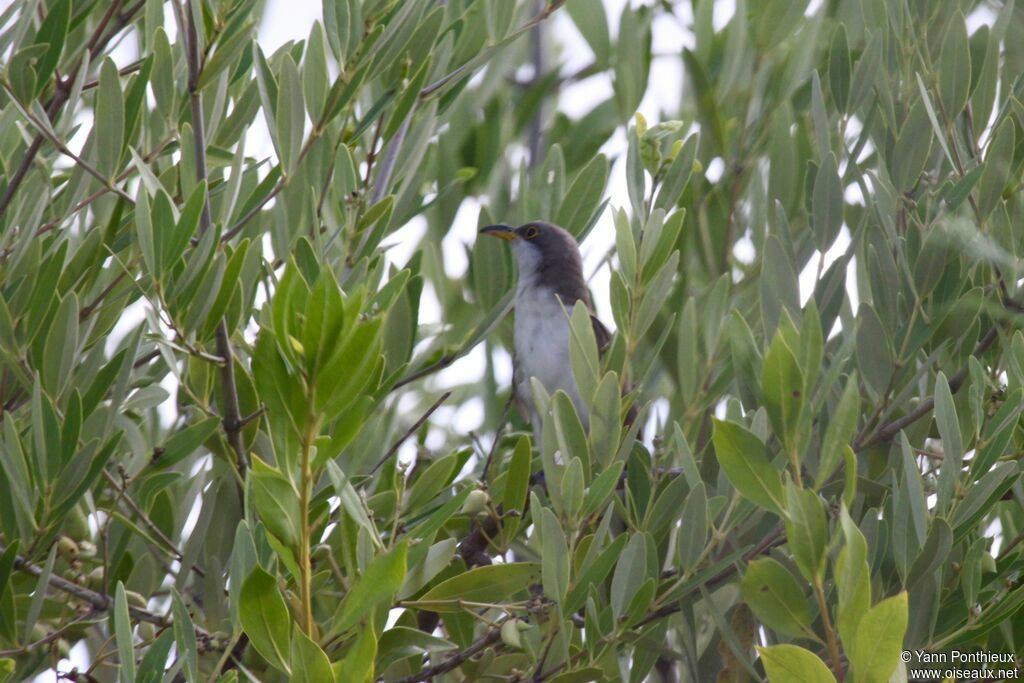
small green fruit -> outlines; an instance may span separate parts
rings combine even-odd
[[[520,620],[513,618],[505,621],[500,628],[500,634],[502,642],[507,646],[518,649],[522,649],[522,644],[519,629],[517,625]]]
[[[476,515],[485,512],[490,500],[489,496],[484,490],[476,489],[469,493],[462,507],[461,512],[465,514]]]

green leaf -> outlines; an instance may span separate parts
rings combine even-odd
[[[463,610],[456,601],[479,602],[493,602],[496,596],[502,596],[507,599],[519,592],[525,590],[540,579],[540,564],[525,562],[516,562],[477,567],[452,577],[442,582],[423,595],[417,602],[427,603],[432,611],[443,612],[459,612]]]
[[[834,156],[829,151],[824,156],[815,176],[812,199],[812,222],[817,248],[824,253],[835,240],[842,226],[844,205],[843,190]]]
[[[648,563],[646,534],[638,532],[632,534],[616,565],[611,584],[611,607],[616,618],[621,618],[627,611],[633,598],[647,578]]]
[[[570,553],[565,534],[558,519],[549,508],[541,508],[541,556],[542,578],[545,595],[559,604],[564,606],[569,586],[570,568]]]
[[[49,5],[49,9],[34,38],[30,43],[37,44],[46,44],[48,48],[44,55],[36,61],[35,70],[44,77],[37,80],[35,96],[39,94],[50,80],[50,76],[58,65],[65,44],[70,22],[72,10],[72,4],[70,0],[59,0]]]
[[[864,536],[850,517],[844,503],[840,511],[840,518],[845,544],[840,553],[834,569],[838,592],[837,628],[846,648],[851,648],[856,637],[856,629],[861,619],[870,606],[871,596],[870,570],[867,560],[867,544]]]
[[[282,62],[279,78],[275,123],[277,132],[278,152],[283,174],[287,176],[295,170],[302,144],[305,120],[305,110],[300,78],[297,67],[290,54],[286,54]]]
[[[204,65],[197,86],[197,90],[203,90],[223,71],[235,63],[242,54],[244,49],[250,46],[252,38],[251,29],[256,23],[248,20],[244,25],[233,33],[225,40],[219,41],[216,48]]]
[[[304,633],[297,628],[291,641],[290,659],[291,669],[293,674],[290,680],[294,683],[330,683],[334,677],[330,662],[323,650]]]
[[[705,484],[701,482],[692,489],[686,497],[681,516],[685,523],[680,525],[677,544],[677,555],[681,570],[688,572],[694,570],[707,543],[710,530],[711,519],[709,511]]]
[[[869,33],[866,45],[854,70],[850,90],[850,95],[847,110],[852,113],[857,112],[866,104],[879,78],[883,46],[880,32]]]
[[[798,638],[816,638],[811,627],[810,611],[805,596],[794,576],[773,558],[761,558],[750,562],[739,586],[744,600],[761,622],[767,627],[782,634]]]
[[[762,390],[766,409],[776,432],[788,449],[796,450],[797,446],[797,432],[801,415],[805,402],[803,394],[804,388],[804,380],[795,356],[787,344],[781,329],[775,334],[762,364]]]
[[[693,171],[699,139],[698,135],[691,135],[687,139],[666,170],[654,204],[654,208],[666,211],[677,205],[690,180]]]
[[[558,447],[565,462],[578,458],[584,466],[585,471],[589,472],[589,451],[586,438],[586,434],[572,401],[564,391],[558,390],[551,399],[552,411]]]
[[[344,632],[356,625],[368,614],[379,605],[391,601],[405,580],[408,546],[408,542],[404,540],[392,549],[374,558],[348,592],[333,623],[334,630]]]
[[[896,146],[890,158],[892,165],[892,181],[898,191],[909,192],[916,186],[930,154],[933,136],[931,126],[928,120],[926,107],[923,99],[918,98],[904,121],[897,139]]]
[[[417,655],[428,654],[439,654],[458,649],[457,645],[448,640],[425,633],[418,629],[401,626],[397,626],[386,631],[382,634],[378,643],[378,652],[377,659],[379,667],[382,671],[396,661]]]
[[[375,629],[367,628],[360,632],[355,643],[341,660],[335,662],[332,666],[335,683],[371,683],[374,679],[375,661],[378,650],[378,643]]]
[[[999,126],[994,135],[989,141],[985,157],[984,170],[978,185],[977,202],[980,215],[983,220],[990,214],[1000,200],[1010,174],[1012,164],[1015,141],[1015,130],[1014,123],[1010,118],[1006,118]]]
[[[843,451],[849,444],[854,435],[860,410],[860,393],[856,373],[852,373],[848,378],[839,401],[830,416],[822,442],[818,469],[815,479],[815,489],[820,488],[833,473],[841,460]]]
[[[395,596],[399,599],[405,599],[418,592],[443,570],[448,567],[455,553],[456,547],[456,540],[449,538],[434,544],[422,552],[422,545],[413,548],[413,552],[406,556],[409,566],[401,588]]]
[[[292,622],[286,605],[277,585],[277,579],[257,565],[243,583],[240,598],[240,618],[242,627],[257,651],[275,667],[284,672],[290,672],[289,657],[291,646]]]
[[[972,71],[970,50],[965,20],[962,14],[957,13],[951,20],[942,42],[942,47],[937,68],[939,79],[939,91],[945,116],[948,121],[953,122],[965,107],[970,91]]]
[[[119,680],[125,683],[134,683],[136,675],[136,666],[132,628],[125,589],[122,582],[118,581],[115,593],[115,600],[112,618],[120,665],[119,670]]]
[[[74,366],[78,359],[79,323],[79,309],[77,297],[74,292],[69,292],[61,301],[56,313],[53,318],[46,338],[42,371],[42,379],[43,387],[51,397],[59,396],[71,378]]]
[[[857,680],[867,683],[886,683],[898,664],[908,621],[908,597],[905,591],[876,604],[863,616],[857,628],[857,635],[852,647],[847,650]]]
[[[783,310],[789,311],[791,318],[798,319],[800,314],[799,295],[799,281],[790,257],[777,235],[770,235],[765,242],[761,265],[760,287],[762,320],[766,335],[774,334]]]
[[[780,644],[767,647],[756,647],[759,653],[770,683],[835,683],[835,678],[833,674],[817,655],[799,646],[787,644]]]
[[[861,303],[858,313],[856,344],[856,352],[857,362],[861,372],[870,387],[880,396],[887,388],[894,369],[893,350],[886,330],[873,307],[865,303]]]
[[[586,401],[593,396],[597,388],[600,370],[599,350],[595,336],[591,313],[583,302],[579,301],[572,308],[570,319],[570,337],[569,341],[570,361],[573,374],[580,396]]]
[[[716,456],[729,480],[741,495],[769,511],[782,516],[783,514],[785,496],[779,472],[772,466],[764,445],[755,435],[740,425],[733,422],[723,421],[715,419],[712,439]]]
[[[786,536],[794,560],[805,578],[813,583],[821,581],[824,575],[828,537],[828,526],[824,507],[820,498],[815,492],[797,487],[793,482],[788,481],[786,487],[788,517],[785,522]]]
[[[522,513],[526,502],[531,470],[532,454],[529,437],[524,435],[517,440],[507,471],[506,482],[502,500],[503,509],[507,512],[514,510]]]
[[[415,513],[436,496],[446,487],[450,486],[459,459],[457,453],[453,453],[438,459],[432,463],[413,481],[404,505],[404,509]]]
[[[123,150],[125,131],[124,100],[120,83],[120,77],[116,64],[109,57],[104,59],[100,69],[99,85],[97,90],[95,119],[96,141],[95,147],[98,157],[97,170],[108,178],[113,177],[116,173]]]
[[[938,480],[937,493],[936,514],[943,514],[948,511],[960,476],[964,451],[962,435],[951,391],[944,373],[940,371],[936,377],[935,394],[935,419],[942,441],[944,455]]]
[[[642,100],[647,84],[648,72],[646,65],[649,59],[649,50],[650,46],[646,13],[625,5],[619,20],[619,29],[613,73],[614,77],[614,92],[620,118],[624,120],[632,116]]]
[[[844,24],[839,24],[833,36],[829,53],[829,84],[832,97],[839,111],[845,113],[849,97],[851,73],[851,63],[846,30]]]
[[[202,679],[200,678],[198,660],[199,655],[194,625],[188,611],[177,590],[171,586],[173,620],[173,629],[177,650],[177,657],[184,662],[183,668],[186,680],[190,683],[199,683]]]
[[[591,561],[583,564],[581,570],[572,581],[572,586],[564,603],[564,613],[574,612],[584,605],[591,588],[600,585],[615,566],[627,541],[627,535],[623,534],[618,536],[610,543]]]
[[[153,460],[153,465],[159,468],[168,468],[193,454],[220,427],[221,421],[215,417],[208,417],[175,432],[171,437],[158,451]]]
[[[607,157],[599,153],[593,158],[578,172],[562,198],[555,215],[555,222],[579,239],[601,203],[609,172],[609,162]]]
[[[299,541],[301,525],[301,513],[299,506],[298,494],[291,482],[278,470],[269,466],[257,457],[253,455],[249,478],[250,492],[252,504],[269,531],[288,548],[295,549]]]
[[[603,0],[569,0],[566,4],[565,9],[595,55],[595,61],[598,66],[603,66],[609,64],[611,52],[608,21]]]

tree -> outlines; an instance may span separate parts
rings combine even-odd
[[[600,0],[327,0],[309,36],[267,55],[254,37],[262,5],[254,0],[49,0],[11,4],[0,17],[0,119],[0,520],[0,679],[23,680],[56,666],[68,680],[559,680],[905,680],[901,650],[1024,651],[1024,517],[1021,473],[1024,348],[1021,283],[1024,43],[1024,15],[1009,2],[737,1],[733,15],[716,18],[714,2],[627,2],[614,23]],[[585,426],[563,393],[549,397],[540,436],[508,408],[497,348],[510,348],[511,259],[497,244],[473,243],[465,276],[449,276],[439,246],[467,200],[484,197],[478,223],[553,219],[582,240],[595,226],[615,232],[609,295],[617,334],[600,357],[587,318],[571,311],[573,372],[592,409]],[[681,63],[685,90],[677,111],[636,116],[657,58]],[[572,82],[611,78],[613,95],[576,120],[559,111],[559,94]],[[583,35],[593,62],[570,74],[556,57],[558,21]],[[669,57],[652,55],[652,34],[663,21],[682,22],[694,41]],[[441,388],[437,374],[482,347],[484,373]],[[407,263],[388,255],[396,231],[413,222],[427,226]],[[484,424],[469,434],[443,413],[479,400]],[[247,130],[265,123],[274,149],[269,159],[245,152]],[[628,203],[607,206],[609,174],[625,174]],[[443,325],[420,322],[426,292],[437,297]],[[618,131],[629,141],[622,160],[599,150]],[[138,60],[114,61],[114,48],[135,41]],[[645,416],[630,429],[620,419],[632,404]],[[79,672],[62,660],[75,647]]]

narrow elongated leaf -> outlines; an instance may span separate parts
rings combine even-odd
[[[242,626],[256,650],[274,666],[282,671],[289,672],[289,668],[292,628],[291,619],[286,605],[278,587],[276,578],[257,566],[244,581],[240,597],[240,618]]]
[[[780,474],[772,465],[766,454],[764,444],[753,434],[742,426],[732,422],[714,420],[713,441],[716,455],[729,480],[744,497],[772,512],[781,515],[785,505],[785,497]]]
[[[407,543],[404,541],[394,548],[376,557],[367,567],[347,595],[333,624],[338,631],[345,631],[354,626],[366,615],[380,604],[391,599],[402,586],[406,572]]]
[[[540,578],[540,565],[533,563],[518,562],[477,567],[440,583],[421,597],[418,602],[430,603],[430,610],[441,612],[455,612],[462,610],[456,603],[458,600],[467,601],[492,601],[495,596],[510,596],[525,589]]]
[[[783,634],[798,638],[812,636],[810,611],[805,597],[795,577],[780,564],[771,558],[761,558],[749,563],[740,585],[744,600],[758,618],[769,628]]]

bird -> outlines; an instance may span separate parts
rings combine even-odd
[[[542,418],[537,412],[530,378],[535,377],[550,395],[561,389],[569,396],[583,425],[588,426],[589,412],[588,402],[581,396],[573,374],[570,359],[570,331],[568,314],[577,302],[581,302],[589,312],[595,338],[599,351],[606,350],[612,338],[612,333],[594,314],[590,294],[583,275],[582,260],[576,239],[566,230],[549,222],[535,220],[516,227],[503,224],[488,225],[479,230],[479,234],[498,238],[509,242],[517,262],[518,282],[514,300],[514,321],[513,392],[519,410],[531,423],[535,434],[540,434]],[[635,416],[635,406],[627,417],[627,425]]]

